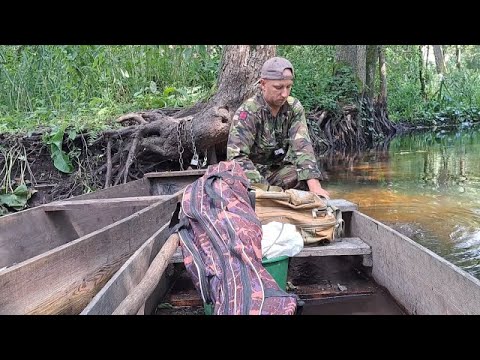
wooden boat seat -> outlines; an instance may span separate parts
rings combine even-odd
[[[294,257],[306,257],[313,256],[317,257],[324,256],[335,256],[358,255],[363,255],[363,264],[366,266],[371,266],[371,247],[359,238],[357,237],[345,237],[343,238],[339,238],[331,244],[319,246],[307,246],[298,254]],[[350,212],[358,209],[357,205],[348,201],[341,199],[330,200],[331,204],[341,209],[342,213]],[[179,246],[169,262],[172,263],[183,263],[183,257]]]
[[[324,256],[334,256],[357,255],[366,255],[371,256],[371,247],[359,238],[355,237],[348,238],[340,238],[331,244],[320,246],[312,246],[304,247],[301,252],[294,257],[308,257],[313,256],[317,257]],[[183,257],[179,246],[169,262],[172,263],[183,263]],[[364,258],[364,265],[368,266],[368,259]]]

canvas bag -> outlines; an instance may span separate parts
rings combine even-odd
[[[344,224],[341,212],[338,208],[328,203],[326,199],[308,191],[293,189],[289,189],[284,191],[278,187],[270,186],[267,190],[255,184],[255,211],[263,225],[273,221],[287,223],[295,225],[300,232],[304,240],[304,245],[322,245],[330,243],[343,234]]]

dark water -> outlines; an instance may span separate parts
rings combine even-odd
[[[358,155],[344,156],[328,160],[324,168],[329,179],[323,184],[331,193],[332,198],[343,198],[358,204],[359,210],[370,216],[391,226],[476,277],[480,279],[480,128],[469,128],[432,131],[427,133],[402,135],[393,139],[386,150],[374,150]]]

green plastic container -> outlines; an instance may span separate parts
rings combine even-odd
[[[262,260],[262,264],[264,267],[272,276],[281,289],[286,290],[289,259],[288,255],[269,259],[263,258]],[[211,304],[204,304],[204,311],[205,315],[212,315],[214,306]]]
[[[264,267],[272,276],[281,289],[286,290],[289,259],[289,256],[282,256],[269,259],[263,258],[262,260],[262,264]]]
[[[207,315],[211,315],[213,314],[214,306],[213,304],[204,303],[204,314]]]

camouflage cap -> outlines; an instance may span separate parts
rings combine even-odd
[[[280,80],[284,80],[293,78],[294,72],[293,66],[287,59],[280,57],[273,57],[266,61],[263,65],[261,69],[261,79]],[[285,77],[282,72],[286,69],[290,69],[292,72],[292,77]]]

